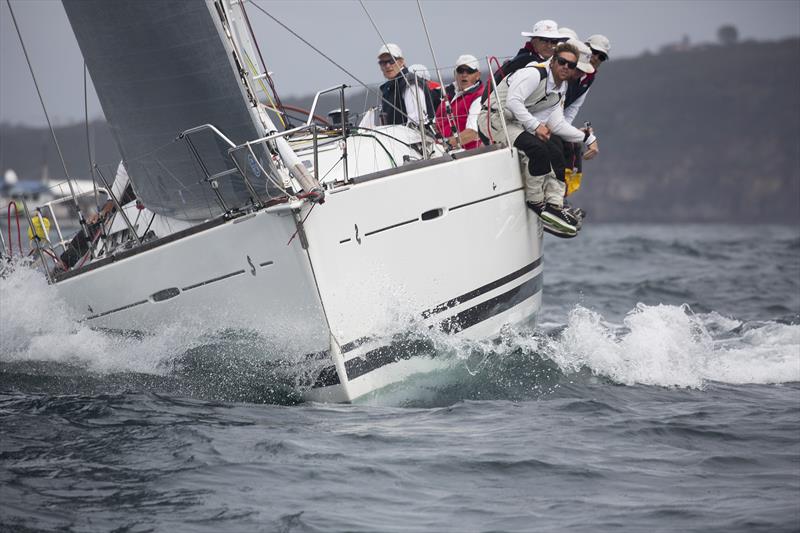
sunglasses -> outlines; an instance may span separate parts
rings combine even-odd
[[[555,39],[543,38],[539,37],[538,39],[543,42],[546,43],[553,45],[557,45],[560,41],[561,40]]]
[[[385,60],[378,60],[378,65],[381,66],[388,65],[392,65],[396,63],[396,60],[393,58]]]
[[[577,68],[577,62],[570,61],[561,56],[555,56],[555,58],[559,65],[563,66],[567,66],[570,70],[573,70]]]
[[[473,69],[469,67],[465,66],[460,66],[456,69],[456,73],[461,74],[472,74],[478,72],[478,70],[477,69]]]
[[[601,62],[605,62],[608,58],[607,54],[604,53],[596,50],[592,49],[592,54],[598,56],[599,61]]]

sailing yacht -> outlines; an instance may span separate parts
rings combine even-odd
[[[139,202],[120,206],[111,226],[95,239],[82,262],[49,276],[60,294],[93,328],[146,332],[166,324],[190,321],[210,330],[235,329],[255,331],[291,357],[326,361],[302,392],[307,400],[346,403],[403,379],[418,370],[420,356],[396,339],[411,325],[469,339],[492,339],[507,325],[531,324],[542,304],[542,231],[538,218],[527,211],[516,150],[497,143],[468,151],[448,151],[422,128],[396,125],[363,127],[348,124],[344,118],[329,128],[312,121],[318,97],[329,92],[345,93],[343,84],[318,92],[307,122],[298,127],[278,128],[260,99],[267,77],[241,1],[170,2],[62,0]],[[54,257],[66,243],[40,242]]]

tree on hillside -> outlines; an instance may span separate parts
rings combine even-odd
[[[736,27],[732,25],[724,25],[719,28],[717,32],[718,39],[721,44],[725,46],[729,46],[735,44],[738,40],[738,31]]]

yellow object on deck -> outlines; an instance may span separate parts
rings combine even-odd
[[[570,168],[565,168],[566,196],[568,196],[572,194],[580,188],[581,184],[582,176],[582,172],[575,172]]]
[[[35,229],[37,237],[42,240],[47,240],[51,224],[47,217],[40,217],[37,215],[32,217],[33,226]],[[34,234],[33,230],[29,225],[28,230],[28,234],[29,240],[34,240]],[[44,228],[41,226],[43,221]]]

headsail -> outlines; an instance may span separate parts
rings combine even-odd
[[[160,214],[189,221],[206,219],[223,212],[186,144],[173,141],[180,132],[207,123],[215,126],[236,144],[261,137],[263,133],[245,93],[213,1],[161,0],[157,2],[136,0],[63,0],[63,4],[87,65],[106,117],[117,142],[137,194],[149,209]],[[209,133],[193,140],[211,174],[233,167],[226,155],[228,147]],[[244,205],[250,197],[240,175],[235,174],[219,179],[220,193],[228,205]],[[270,161],[261,161],[265,168],[271,169]]]

